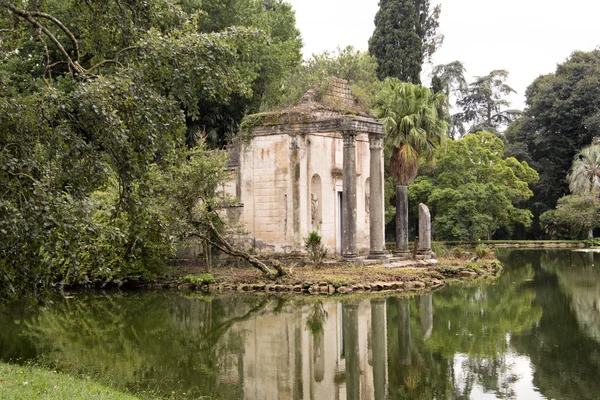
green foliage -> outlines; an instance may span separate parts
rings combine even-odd
[[[480,238],[490,239],[496,230],[502,228],[510,230],[513,224],[528,225],[531,221],[531,211],[517,208],[515,204],[530,197],[532,193],[528,185],[537,181],[538,174],[524,162],[519,162],[512,157],[504,158],[502,141],[489,132],[480,132],[476,134],[469,134],[462,139],[451,142],[446,153],[439,152],[438,161],[430,175],[420,177],[409,187],[409,195],[412,199],[417,195],[425,197],[432,211],[435,236],[439,240],[476,240]]]
[[[390,159],[390,172],[397,182],[403,185],[409,185],[417,174],[420,156],[431,159],[435,153],[435,149],[443,143],[447,129],[447,124],[438,113],[441,104],[446,101],[442,93],[434,94],[427,88],[403,82],[393,78],[386,78],[383,89],[376,99],[375,113],[382,121],[387,138],[385,146],[386,154]]]
[[[448,254],[448,250],[444,244],[440,242],[436,241],[432,241],[432,250],[436,255],[436,256],[440,258],[444,258]]]
[[[511,104],[503,97],[517,92],[504,82],[508,77],[508,71],[504,70],[493,70],[487,76],[477,77],[474,82],[470,83],[467,89],[461,98],[457,101],[457,105],[462,108],[462,112],[457,114],[453,117],[457,124],[470,124],[468,132],[472,133],[482,131],[498,132],[502,126],[506,126],[516,119],[521,113],[519,110],[507,109]]]
[[[304,240],[304,246],[308,254],[310,260],[316,265],[320,265],[327,254],[327,249],[322,241],[322,237],[318,231],[311,231],[308,236]]]
[[[193,274],[189,274],[183,277],[183,281],[200,287],[209,285],[214,282],[214,277],[210,274],[205,274],[197,275]]]
[[[569,188],[573,194],[582,194],[591,192],[600,193],[600,145],[594,144],[582,149],[579,153],[575,155],[571,169],[567,179],[569,183]]]
[[[266,110],[275,107],[289,106],[298,104],[302,96],[308,91],[318,87],[320,95],[328,88],[330,79],[334,76],[348,81],[354,94],[366,109],[370,107],[381,85],[376,73],[377,65],[376,59],[367,53],[356,50],[351,46],[342,49],[340,48],[333,52],[326,51],[312,56],[296,68],[291,69],[283,83],[284,90],[280,96],[265,97],[262,108]]]
[[[463,257],[465,253],[463,249],[461,247],[457,246],[451,250],[451,253],[454,258],[463,258]]]
[[[479,258],[484,259],[490,257],[493,253],[491,249],[487,246],[483,244],[480,244],[476,246],[475,251],[475,255]]]
[[[590,238],[591,232],[595,227],[600,227],[600,201],[596,194],[584,194],[582,195],[571,195],[565,196],[558,200],[558,204],[554,210],[550,210],[544,213],[540,217],[540,222],[542,226],[550,236],[561,238]]]
[[[420,75],[423,61],[430,58],[441,44],[443,37],[437,33],[439,15],[441,8],[437,5],[430,13],[428,0],[386,0],[379,3],[380,8],[375,17],[375,29],[372,36],[369,40],[369,53],[376,57],[378,62],[378,75],[381,80],[387,77],[394,77],[406,82],[420,84]]]
[[[506,138],[509,144],[510,154],[522,160],[527,160],[531,166],[540,172],[540,182],[533,188],[534,196],[529,204],[530,208],[538,215],[547,210],[554,208],[560,198],[568,193],[568,185],[565,179],[572,164],[573,158],[579,150],[591,144],[594,138],[600,136],[600,53],[600,49],[589,52],[578,51],[573,53],[570,58],[558,66],[554,73],[540,76],[529,86],[526,92],[527,107],[522,118],[514,123],[506,133]]]
[[[177,246],[208,231],[226,230],[217,213],[227,201],[219,192],[221,183],[228,178],[223,154],[208,152],[204,140],[189,151],[184,144],[193,126],[209,115],[208,109],[228,107],[253,97],[266,60],[287,59],[281,54],[270,54],[267,45],[269,34],[256,28],[232,27],[220,32],[199,33],[198,19],[201,14],[189,15],[171,0],[155,0],[123,6],[118,1],[49,1],[24,4],[33,7],[40,3],[41,10],[17,8],[13,2],[0,2],[0,29],[11,32],[0,43],[3,61],[0,65],[0,276],[0,298],[4,299],[43,292],[54,284],[88,284],[125,281],[158,275],[165,260],[173,256]],[[273,19],[272,31],[284,35],[291,11],[281,4],[282,20]],[[40,38],[31,27],[31,20],[48,28]],[[39,11],[51,14],[52,18],[40,16]],[[256,13],[268,13],[261,5]],[[273,80],[283,78],[274,71]],[[213,126],[224,126],[215,118]]]

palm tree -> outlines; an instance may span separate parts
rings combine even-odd
[[[431,160],[437,147],[443,142],[449,125],[438,112],[445,103],[445,96],[441,93],[433,94],[429,89],[418,85],[402,82],[395,78],[387,78],[384,83],[384,87],[376,100],[375,113],[382,121],[386,135],[386,152],[390,157],[390,172],[397,182],[396,189],[397,206],[396,211],[396,251],[403,252],[408,252],[408,186],[416,177],[418,170],[420,156]]]
[[[567,176],[570,190],[574,195],[583,195],[591,193],[597,193],[600,197],[600,144],[594,144],[584,148],[580,152],[575,155],[570,172]],[[593,239],[593,229],[590,229],[588,237]]]
[[[573,194],[583,194],[589,192],[600,192],[600,145],[595,144],[582,149],[579,153],[575,155],[570,172],[567,177],[570,189]]]

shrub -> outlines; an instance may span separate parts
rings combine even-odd
[[[475,253],[478,258],[483,258],[481,259],[488,258],[491,254],[492,252],[490,248],[485,245],[481,244],[477,245],[475,249]]]
[[[436,255],[438,257],[442,257],[442,258],[446,256],[448,252],[447,248],[445,247],[443,243],[439,242],[432,242],[432,250]]]
[[[200,287],[204,286],[208,286],[210,284],[214,281],[214,277],[210,274],[206,273],[208,274],[196,275],[190,274],[186,275],[183,279],[184,282],[192,284]]]
[[[327,250],[322,241],[322,238],[318,231],[311,231],[308,236],[304,240],[304,246],[308,253],[309,259],[316,265],[320,265],[327,254]]]
[[[455,258],[462,258],[463,256],[464,251],[463,250],[461,247],[456,247],[452,249],[452,256]]]

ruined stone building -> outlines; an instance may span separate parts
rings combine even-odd
[[[309,91],[298,105],[287,109],[254,115],[247,118],[244,128],[250,137],[240,148],[234,160],[235,178],[229,186],[229,192],[240,200],[238,214],[248,235],[245,240],[258,251],[288,252],[303,249],[303,239],[313,230],[318,230],[330,254],[337,253],[348,259],[362,254],[377,258],[384,255],[383,152],[383,129],[381,123],[362,108],[344,80],[333,78],[326,92],[320,96],[318,90]]]

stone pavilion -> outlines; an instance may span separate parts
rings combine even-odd
[[[282,110],[253,115],[248,118],[244,128],[251,136],[238,149],[239,153],[232,157],[235,177],[226,190],[240,200],[238,214],[248,235],[246,239],[256,250],[285,253],[303,249],[304,238],[313,230],[319,231],[330,254],[336,253],[349,260],[363,254],[373,258],[385,257],[384,225],[383,126],[377,119],[367,113],[353,94],[345,80],[332,78],[326,90],[313,89],[304,95],[299,105]]]

